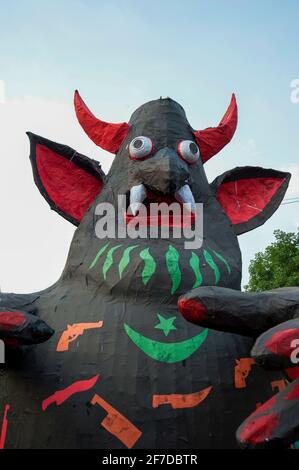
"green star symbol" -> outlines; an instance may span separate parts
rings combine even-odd
[[[162,330],[166,337],[167,336],[171,330],[175,330],[177,329],[173,324],[176,318],[177,317],[164,318],[162,315],[158,314],[157,315],[160,322],[156,325],[155,326],[156,329],[158,329]]]

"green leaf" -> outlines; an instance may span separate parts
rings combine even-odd
[[[133,249],[137,247],[139,245],[135,245],[133,246],[127,247],[124,251],[121,259],[119,263],[119,277],[121,278],[123,272],[129,263],[130,259],[130,253]]]
[[[203,250],[204,257],[207,263],[211,268],[214,272],[215,280],[215,285],[217,285],[220,279],[220,272],[218,267],[214,261],[213,257],[212,256],[207,250]]]
[[[142,250],[139,255],[144,262],[144,266],[141,276],[142,274],[142,280],[144,285],[147,285],[152,276],[155,272],[156,268],[156,263],[154,259],[150,253],[149,252],[149,248],[145,248],[147,249]]]
[[[167,251],[165,256],[167,269],[171,279],[172,283],[171,294],[174,294],[178,288],[181,282],[181,272],[179,266],[179,260],[180,256],[178,251],[177,251],[175,247],[169,245],[168,251]]]
[[[96,264],[100,257],[104,252],[108,246],[109,245],[109,241],[108,243],[104,245],[104,246],[100,248],[91,264],[90,265],[88,269],[92,269]]]
[[[203,278],[200,270],[200,262],[199,258],[195,252],[192,252],[192,254],[189,262],[191,267],[193,270],[196,278],[194,283],[192,287],[193,288],[199,287],[202,283]]]
[[[227,270],[229,274],[231,273],[231,269],[230,265],[224,257],[220,254],[214,250],[212,250],[216,257],[222,262],[223,262],[226,267]]]
[[[107,273],[113,263],[113,253],[122,245],[120,244],[113,247],[108,251],[105,261],[103,265],[103,276],[106,281],[106,279]]]

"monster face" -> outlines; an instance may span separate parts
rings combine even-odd
[[[230,139],[236,127],[237,117],[237,110],[234,97],[220,129],[209,129],[207,134],[203,131],[194,131],[187,120],[184,110],[179,104],[169,98],[152,101],[143,105],[134,112],[128,124],[109,125],[95,118],[90,112],[77,92],[75,96],[75,105],[78,118],[80,123],[89,136],[100,146],[107,149],[107,136],[111,137],[111,146],[115,151],[116,141],[118,150],[107,180],[115,196],[119,194],[126,194],[127,204],[125,218],[126,222],[130,222],[136,215],[142,203],[146,206],[147,213],[143,214],[144,224],[150,225],[155,223],[150,216],[150,205],[154,203],[170,205],[174,202],[181,204],[187,204],[191,212],[195,213],[195,202],[201,202],[210,192],[203,168],[203,164],[213,153],[213,147],[221,134],[221,145],[224,146]],[[215,152],[219,150],[220,140],[215,148]],[[99,133],[105,140],[104,144],[99,137]],[[161,220],[157,219],[156,225],[161,225]],[[118,142],[121,134],[123,142]],[[207,153],[207,145],[211,146]]]
[[[173,203],[188,205],[191,212],[195,212],[195,201],[199,203],[202,195],[210,190],[204,173],[199,149],[194,135],[183,110],[179,104],[170,99],[160,99],[141,106],[132,116],[129,122],[130,128],[126,137],[116,157],[108,176],[112,189],[116,189],[117,194],[121,193],[126,195],[126,210],[125,219],[127,223],[131,222],[140,210],[141,204],[145,206],[146,212],[142,213],[141,220],[144,225],[161,225],[160,217],[155,221],[150,209],[153,204],[165,204],[168,208]],[[115,176],[122,173],[121,185]],[[176,224],[181,224],[181,218]]]
[[[187,290],[204,285],[217,285],[240,289],[241,259],[236,235],[252,229],[264,223],[278,207],[287,187],[290,175],[286,173],[254,167],[240,167],[220,175],[212,184],[208,183],[204,170],[204,163],[221,149],[231,139],[237,125],[237,108],[234,96],[219,126],[201,131],[194,130],[189,123],[182,107],[170,98],[160,99],[144,104],[134,112],[128,123],[112,124],[96,119],[76,91],[75,104],[77,116],[82,127],[97,145],[116,154],[108,175],[104,175],[98,163],[67,147],[30,134],[31,146],[31,157],[35,180],[41,192],[53,209],[80,227],[74,237],[65,274],[75,266],[74,260],[80,261],[80,269],[76,269],[76,275],[82,275],[112,291],[122,293],[135,292],[137,296],[150,295],[153,288],[160,299],[176,298]],[[149,231],[144,238],[133,238],[126,233],[120,236],[118,229],[120,224],[130,226],[135,223],[146,226],[163,226],[163,219],[151,217],[151,206],[164,204],[169,209],[175,203],[188,208],[188,214],[182,210],[179,218],[167,219],[165,223],[174,228],[185,228],[187,215],[190,228],[197,222],[195,211],[196,204],[202,203],[201,214],[203,222],[203,242],[201,248],[185,249],[186,236],[174,237],[172,231],[165,237],[152,237]],[[102,217],[98,209],[102,203],[109,203],[115,210],[109,220],[116,228],[115,233],[99,237],[96,228]],[[124,197],[124,205],[119,218],[118,196]],[[142,204],[146,211],[140,216]]]

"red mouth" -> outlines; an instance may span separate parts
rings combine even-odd
[[[147,210],[147,215],[140,214],[133,215],[127,211],[124,214],[125,223],[127,224],[134,220],[139,223],[139,226],[151,226],[168,227],[187,228],[191,229],[195,222],[196,218],[196,214],[185,209],[184,210],[183,204],[179,202],[171,195],[161,195],[147,189],[147,196],[143,203],[143,204]],[[165,203],[169,206],[173,203],[180,204],[180,214],[173,214],[172,212],[165,214],[158,213],[158,215],[150,215],[150,208],[152,203],[160,204]]]

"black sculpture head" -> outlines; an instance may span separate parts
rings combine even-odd
[[[93,116],[81,99],[77,91],[75,97],[75,107],[80,124],[94,142],[105,149],[117,153],[108,176],[112,189],[117,188],[117,192],[126,193],[136,186],[142,185],[132,199],[139,199],[142,203],[149,191],[154,192],[151,196],[151,201],[160,201],[168,195],[167,203],[173,200],[192,203],[209,191],[203,167],[203,163],[216,153],[231,139],[237,124],[237,108],[234,95],[226,114],[218,127],[204,131],[196,131],[192,129],[181,106],[176,102],[169,98],[152,101],[143,105],[134,112],[128,124],[124,123],[118,125],[104,123]],[[192,187],[193,191],[180,191],[186,185]],[[182,200],[187,194],[187,201]]]
[[[78,120],[87,134],[98,145],[116,155],[107,177],[103,173],[98,163],[66,147],[31,134],[31,159],[36,182],[41,192],[55,210],[77,225],[84,219],[74,239],[65,273],[73,258],[84,258],[85,262],[95,257],[98,251],[99,241],[96,236],[97,208],[100,203],[108,202],[117,208],[119,195],[125,196],[125,206],[121,214],[122,222],[130,226],[138,221],[142,225],[163,225],[160,217],[153,221],[148,208],[153,203],[165,203],[168,207],[174,202],[187,205],[191,213],[190,228],[194,222],[195,203],[201,203],[203,215],[203,247],[193,255],[202,257],[203,267],[203,284],[208,285],[220,285],[239,289],[241,280],[241,258],[236,236],[262,224],[279,206],[288,184],[290,174],[256,167],[240,167],[225,173],[209,184],[204,171],[204,163],[217,153],[231,140],[237,125],[237,103],[233,94],[229,107],[218,126],[198,131],[191,127],[181,106],[170,98],[160,99],[144,104],[134,112],[128,123],[110,124],[97,119],[86,106],[79,94],[75,92],[74,102]],[[144,246],[151,247],[156,264],[164,263],[169,243],[173,243],[178,253],[181,275],[176,289],[165,283],[165,272],[156,272],[156,286],[165,286],[166,291],[161,293],[162,297],[169,294],[179,295],[194,286],[199,275],[195,266],[192,251],[184,249],[184,237],[174,239],[171,232],[168,239],[158,241],[148,236]],[[122,239],[117,234],[113,237],[113,243],[125,247],[134,244],[134,240]],[[170,225],[186,226],[183,210],[180,220],[170,220]],[[220,271],[212,266],[222,259],[226,260],[229,270],[222,264]],[[118,290],[128,289],[127,280],[119,279]],[[135,274],[141,278],[143,259],[140,259],[140,266],[135,266]],[[109,275],[106,280],[108,289],[115,285],[115,278],[109,284]],[[145,215],[139,212],[141,202],[146,207]],[[115,224],[119,225],[119,214],[112,217]],[[151,290],[151,282],[143,288]]]

